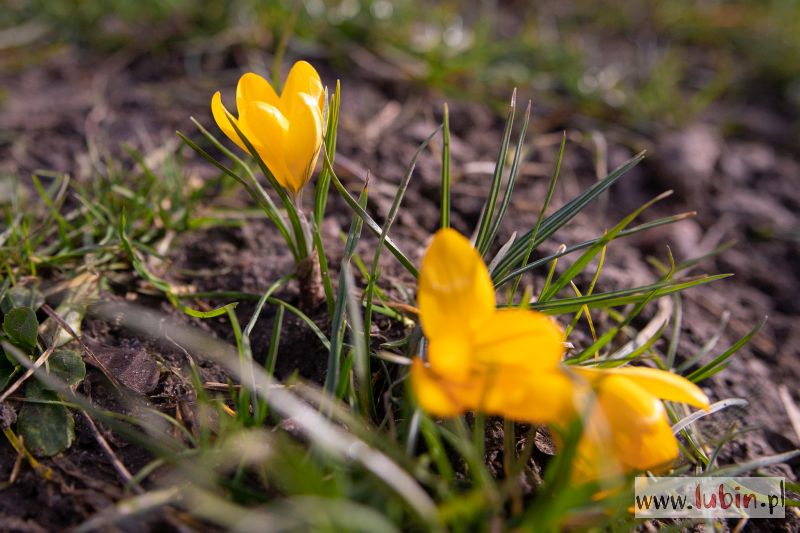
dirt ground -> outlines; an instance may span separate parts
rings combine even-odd
[[[545,193],[563,129],[569,140],[554,205],[560,205],[596,179],[597,153],[603,166],[612,168],[643,148],[649,151],[648,159],[552,240],[550,248],[591,238],[664,189],[676,189],[673,197],[644,215],[646,219],[696,209],[692,219],[612,244],[598,290],[608,290],[654,280],[657,275],[645,259],[649,254],[665,260],[668,244],[679,261],[700,255],[732,239],[736,246],[696,267],[696,272],[731,272],[735,277],[685,292],[679,357],[693,354],[718,332],[723,315],[730,316],[713,355],[721,352],[768,315],[762,331],[734,357],[729,368],[703,384],[713,401],[738,396],[750,400],[748,408],[715,417],[722,429],[734,422],[753,429],[725,448],[724,462],[739,462],[800,447],[778,392],[784,386],[799,404],[800,357],[800,151],[792,119],[769,107],[721,100],[680,130],[657,128],[646,136],[537,104],[529,137],[532,154],[523,170],[501,240],[533,224]],[[0,106],[0,173],[25,177],[37,169],[50,169],[90,179],[95,154],[118,153],[124,141],[151,155],[178,147],[175,129],[194,134],[190,115],[210,126],[209,96],[219,88],[231,93],[245,60],[233,53],[222,63],[188,67],[180,58],[167,52],[156,55],[119,54],[104,58],[66,46],[49,49],[34,64],[17,64],[13,57],[1,57],[0,82],[7,96]],[[334,71],[322,61],[319,70],[326,84],[341,79],[343,95],[337,167],[347,185],[355,189],[368,169],[372,176],[370,210],[380,221],[388,210],[394,190],[419,143],[439,124],[443,96],[362,70]],[[11,531],[50,531],[77,524],[121,496],[123,490],[85,421],[77,416],[76,443],[66,454],[45,462],[57,472],[56,482],[45,483],[29,468],[0,496],[0,529]],[[175,282],[190,283],[200,290],[237,290],[261,292],[290,268],[291,258],[281,246],[277,233],[264,221],[252,220],[242,227],[193,231],[173,244],[164,275]],[[454,226],[466,232],[476,223],[502,132],[502,119],[484,106],[451,100]],[[438,221],[439,155],[436,148],[422,155],[392,236],[417,261]],[[278,368],[279,377],[298,369],[302,376],[318,381],[325,351],[300,322],[287,324],[297,338],[286,337]],[[150,364],[156,355],[179,368],[185,356],[176,348],[148,345],[95,318],[86,330],[106,344],[127,350],[125,356]],[[170,410],[180,409],[190,390],[172,374],[166,373],[148,394],[154,405]],[[349,226],[350,214],[338,199],[333,199],[325,229],[336,262],[338,235]],[[121,458],[133,472],[148,460],[137,448],[114,438]],[[6,441],[0,442],[0,479],[7,479],[17,456]],[[91,370],[82,391],[102,400],[105,385],[101,374]],[[226,321],[191,322],[227,339],[232,338]],[[188,173],[202,179],[212,171],[186,151]],[[268,338],[273,311],[267,311],[255,332],[254,342]],[[771,470],[796,480],[800,477],[800,459]],[[209,380],[225,380],[211,364],[203,366]],[[253,306],[241,305],[237,310],[246,321]],[[386,274],[402,275],[387,257]],[[288,287],[282,296],[295,300],[295,287]],[[170,526],[169,515],[149,527]],[[169,312],[168,305],[155,300],[149,304]],[[186,268],[201,274],[187,277]],[[642,326],[654,311],[635,325]],[[520,93],[521,100],[537,96]]]

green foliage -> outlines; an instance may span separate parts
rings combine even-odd
[[[11,342],[31,354],[37,343],[37,338],[38,322],[34,311],[28,307],[17,307],[5,314],[3,320],[3,330]]]
[[[27,307],[35,312],[44,304],[45,300],[43,295],[35,287],[31,286],[16,285],[9,288],[0,302],[0,311],[6,313],[15,308]]]
[[[48,370],[50,374],[59,379],[69,387],[75,388],[83,381],[86,375],[86,369],[85,364],[80,354],[73,350],[65,349],[57,349],[52,353],[48,359]]]
[[[71,414],[66,407],[60,404],[59,397],[56,393],[46,389],[35,380],[28,382],[25,391],[25,403],[19,412],[17,420],[17,429],[24,439],[25,445],[35,456],[49,457],[62,452],[71,446],[75,438],[74,427],[74,421]]]
[[[49,373],[69,387],[76,387],[84,380],[86,372],[84,362],[79,354],[71,350],[59,349],[42,354],[38,347],[38,320],[32,308],[24,306],[11,308],[3,315],[3,332],[0,336],[5,356],[0,358],[0,394],[4,391],[22,371],[20,358],[47,358]],[[24,403],[17,417],[16,426],[28,450],[38,456],[48,457],[60,453],[68,448],[74,440],[74,421],[71,413],[61,402],[60,395],[34,379],[25,384]],[[42,305],[38,292],[20,286],[7,292],[17,295],[12,301]]]

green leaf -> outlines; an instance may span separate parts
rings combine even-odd
[[[550,315],[554,315],[577,312],[585,305],[592,309],[617,307],[640,302],[645,298],[654,299],[665,295],[683,291],[695,286],[720,280],[731,276],[730,273],[710,276],[703,276],[691,279],[678,281],[662,281],[639,287],[623,289],[579,297],[573,297],[553,300],[546,302],[536,302],[531,304],[530,308]]]
[[[72,350],[64,349],[58,349],[53,352],[48,360],[48,365],[50,373],[63,381],[70,387],[74,387],[81,383],[86,375],[86,369],[85,364],[80,354]]]
[[[536,234],[531,250],[536,250],[541,243],[545,241],[564,225],[571,220],[593,200],[609,188],[644,158],[644,152],[641,152],[616,169],[607,176],[590,187],[574,198],[543,221],[537,232],[533,229],[518,239],[503,260],[499,262],[495,270],[492,274],[495,281],[525,258],[529,240],[534,233]]]
[[[446,228],[450,226],[451,196],[451,165],[450,142],[449,111],[446,102],[443,108],[443,135],[441,179],[441,227]]]
[[[74,429],[74,421],[70,412],[62,405],[54,403],[37,403],[41,402],[60,402],[58,397],[54,392],[44,389],[37,381],[29,381],[26,387],[26,402],[20,410],[17,420],[17,430],[23,436],[25,445],[36,457],[50,457],[62,452],[70,447],[75,438]]]
[[[340,83],[337,79],[336,87],[334,93],[330,98],[326,123],[326,132],[324,138],[324,150],[329,161],[333,163],[335,156],[339,116],[339,110],[341,98],[341,90]],[[323,165],[322,169],[317,180],[317,186],[315,191],[314,214],[314,219],[318,227],[322,224],[327,202],[331,178],[329,169]]]
[[[35,312],[29,307],[18,307],[10,311],[5,315],[3,323],[3,329],[13,343],[19,347],[31,351],[35,348],[37,340],[38,323]]]
[[[45,300],[44,296],[35,288],[20,285],[16,285],[7,291],[1,300],[0,309],[3,313],[7,313],[15,308],[22,307],[29,307],[35,311],[44,304]]]
[[[598,242],[594,244],[585,252],[548,288],[542,291],[538,301],[544,302],[548,301],[554,296],[573,279],[584,270],[586,266],[600,251],[605,249],[606,245],[612,240],[646,209],[667,196],[671,195],[671,191],[668,191],[647,202],[628,215],[624,219],[605,234]]]
[[[355,253],[356,247],[360,239],[364,220],[358,217],[353,217],[348,233],[341,265],[338,290],[333,314],[331,320],[331,331],[327,372],[324,385],[326,391],[336,395],[340,379],[345,373],[342,368],[341,352],[344,345],[344,339],[346,304],[346,292],[347,288],[345,278],[347,266]],[[359,197],[359,204],[362,208],[367,205],[368,195],[368,186],[365,185]]]
[[[489,193],[486,200],[481,214],[476,232],[475,247],[483,257],[491,244],[488,240],[489,232],[494,220],[494,215],[498,196],[503,176],[503,171],[507,157],[516,108],[516,90],[514,90],[509,107],[506,123],[500,150],[496,161],[494,173]]]
[[[381,235],[382,229],[357,201],[356,199],[352,197],[336,175],[328,158],[323,151],[323,164],[329,169],[334,187],[353,211],[366,223],[367,227],[377,236]],[[384,242],[385,245],[390,251],[400,262],[407,271],[414,277],[418,277],[418,272],[412,261],[401,251],[390,237],[386,236]]]
[[[697,383],[712,376],[720,371],[730,363],[729,358],[733,355],[743,346],[750,341],[753,336],[756,335],[766,322],[767,318],[765,317],[746,334],[720,355],[704,366],[696,370],[686,377],[691,381]]]
[[[497,214],[490,228],[486,242],[488,247],[492,247],[499,229],[504,219],[511,200],[520,165],[525,155],[525,151],[523,147],[529,123],[531,112],[531,102],[529,99],[524,118],[523,123],[516,146],[511,166],[500,206]]]

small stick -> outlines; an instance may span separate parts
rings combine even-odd
[[[25,373],[0,396],[0,404],[4,401],[14,392],[40,367],[46,362],[54,350],[54,346],[52,346],[46,350],[42,354],[36,361],[32,367],[28,369]]]
[[[21,451],[18,452],[8,481],[8,485],[14,484],[21,470],[22,463],[24,459],[24,455]],[[24,445],[22,436],[20,440],[21,445]]]
[[[145,492],[138,483],[134,480],[132,475],[128,469],[116,455],[106,440],[100,432],[93,420],[86,411],[81,411],[94,435],[97,442],[110,462],[124,482],[125,486],[129,487],[138,494],[142,494]]]

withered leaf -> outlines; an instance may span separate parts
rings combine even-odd
[[[91,350],[94,357],[89,354],[85,355],[85,362],[108,374],[117,381],[137,393],[144,394],[152,392],[158,384],[159,378],[159,370],[154,358],[143,347],[116,347],[107,345],[89,337],[85,336],[80,339]]]

